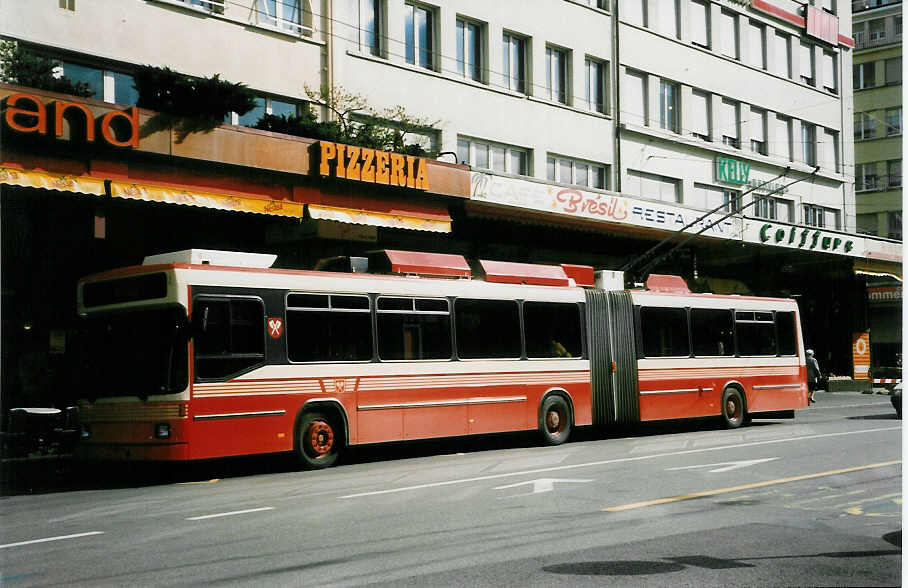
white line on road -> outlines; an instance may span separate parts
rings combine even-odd
[[[816,410],[848,408],[865,407],[891,406],[891,401],[887,399],[882,401],[876,402],[858,404],[840,405],[817,406],[815,405],[805,409],[811,411]]]
[[[194,521],[222,517],[244,514],[258,512],[273,510],[275,507],[265,507],[220,513],[187,518],[184,520]]]
[[[0,545],[0,549],[27,545],[54,541],[71,539],[102,534],[105,532],[95,531],[94,532],[90,532],[60,536],[38,539],[2,545]]]
[[[674,471],[694,469],[704,469],[716,466],[726,466],[715,469],[709,470],[710,473],[722,473],[771,461],[779,459],[778,457],[730,462],[725,462],[709,464],[705,464],[677,467],[671,468],[667,468],[666,471]]]
[[[364,492],[340,496],[339,499],[345,499],[403,492],[421,489],[445,486],[542,473],[568,470],[605,465],[638,461],[715,451],[726,451],[731,449],[800,441],[849,435],[901,430],[901,426],[883,428],[810,435],[721,446],[623,458],[543,468],[469,478],[422,484],[411,486],[368,492]]]

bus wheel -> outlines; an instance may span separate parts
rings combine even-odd
[[[734,429],[739,427],[745,422],[745,414],[744,399],[742,394],[738,388],[730,387],[724,391],[722,401],[722,407],[724,422],[727,429]]]
[[[332,466],[337,462],[343,442],[342,436],[332,419],[321,413],[311,412],[303,415],[299,426],[297,451],[304,467],[308,469],[320,469]]]
[[[545,400],[542,406],[539,425],[541,437],[545,445],[558,445],[566,441],[570,434],[572,429],[571,418],[571,411],[566,401],[560,396],[556,395],[552,395]]]

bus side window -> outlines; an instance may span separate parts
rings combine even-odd
[[[195,374],[198,379],[220,379],[245,371],[264,362],[264,305],[260,299],[234,298],[199,298],[193,302],[193,334],[194,340]]]
[[[736,343],[738,354],[742,356],[777,356],[776,333],[772,312],[764,311],[736,311],[735,316]]]
[[[576,303],[523,302],[526,351],[528,358],[581,357],[582,353],[580,308]]]
[[[795,326],[795,312],[782,312],[780,311],[775,313],[776,319],[777,335],[779,347],[779,354],[785,356],[797,355],[797,336]]]
[[[414,360],[451,359],[451,334],[450,315],[447,299],[388,297],[382,296],[377,299],[377,334],[379,350],[379,359],[384,360]]]
[[[369,297],[358,295],[299,294],[290,294],[287,298],[287,336],[288,356],[291,362],[305,362],[370,361],[373,357],[371,313]]]
[[[690,310],[691,332],[694,355],[703,357],[716,356],[734,356],[733,317],[731,310],[694,308]]]
[[[690,356],[688,331],[687,312],[685,308],[640,307],[640,314],[643,348],[645,357],[686,357]]]
[[[513,300],[464,299],[455,300],[457,348],[458,357],[462,359],[495,358],[521,358],[521,341],[518,303]]]

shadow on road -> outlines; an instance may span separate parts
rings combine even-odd
[[[158,463],[110,463],[94,464],[75,461],[68,456],[44,456],[40,458],[4,460],[0,477],[0,497],[27,494],[39,494],[83,490],[138,487],[289,472],[300,470],[298,460],[291,454],[271,454],[172,464]],[[465,454],[493,450],[538,447],[540,443],[536,432],[518,432],[357,446],[349,448],[341,464],[357,464],[428,457],[461,453]],[[591,441],[715,430],[721,429],[721,423],[713,418],[701,420],[636,424],[632,427],[616,427],[606,431],[584,426],[574,430],[570,442],[579,443]],[[767,427],[778,423],[773,421],[754,421],[751,427]]]

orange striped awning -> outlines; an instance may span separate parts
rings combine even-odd
[[[184,187],[164,186],[116,181],[111,181],[111,196],[122,198],[187,205],[216,209],[301,218],[304,204],[288,200],[279,200],[267,198],[255,198],[247,195],[229,194],[197,189],[190,186]]]

